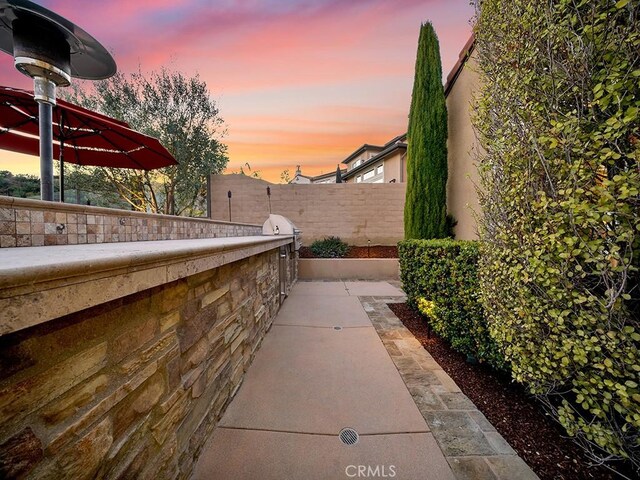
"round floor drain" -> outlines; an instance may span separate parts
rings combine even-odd
[[[340,326],[334,326],[333,328],[338,331],[342,330],[342,327]]]
[[[350,428],[344,428],[339,432],[339,437],[342,443],[346,445],[353,445],[357,443],[359,439],[359,435],[354,429]]]

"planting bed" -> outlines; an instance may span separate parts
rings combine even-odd
[[[397,246],[373,246],[369,247],[365,246],[350,246],[347,254],[344,258],[398,258],[398,250]],[[300,258],[316,258],[309,247],[303,246],[300,250]]]
[[[433,333],[429,334],[425,321],[420,314],[404,303],[393,303],[388,306],[421,343],[466,395],[487,418],[518,454],[536,473],[543,480],[552,480],[612,479],[621,478],[603,466],[590,466],[581,449],[563,434],[562,428],[546,415],[542,408],[521,386],[514,383],[507,376],[498,374],[485,365],[479,364],[474,365],[467,363],[465,356],[452,350],[448,344]]]

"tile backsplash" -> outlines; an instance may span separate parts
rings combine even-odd
[[[215,221],[204,219],[153,214],[70,204],[57,203],[0,196],[0,248],[13,247],[104,243],[161,240],[192,239],[258,235],[262,233],[262,226]]]

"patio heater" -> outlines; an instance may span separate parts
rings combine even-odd
[[[44,7],[27,0],[0,0],[0,50],[13,55],[15,67],[22,73],[32,78],[34,83],[34,99],[38,103],[39,113],[41,188],[41,200],[53,201],[53,154],[52,109],[56,104],[56,87],[61,86],[69,86],[72,77],[81,79],[96,80],[108,78],[116,73],[116,64],[112,57],[101,44],[78,26]]]

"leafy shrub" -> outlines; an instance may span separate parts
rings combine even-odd
[[[478,258],[478,246],[476,242],[448,240],[407,240],[399,243],[399,252],[402,283],[410,305],[419,309],[426,317],[429,324],[437,334],[449,342],[454,349],[460,352],[486,362],[498,369],[505,369],[505,363],[494,341],[490,338],[479,299],[479,284],[477,272]]]
[[[480,268],[483,300],[492,335],[503,348],[516,380],[527,385],[546,405],[567,431],[598,462],[627,459],[640,470],[640,331],[638,279],[640,243],[640,63],[640,1],[532,0],[483,0],[480,4],[476,35],[482,86],[475,123],[485,151],[480,157],[483,253]]]
[[[310,249],[315,256],[321,258],[342,258],[349,252],[349,246],[338,237],[331,236],[321,240],[316,240],[311,244]]]

